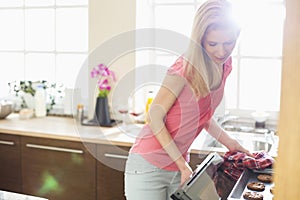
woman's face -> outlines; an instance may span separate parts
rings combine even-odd
[[[231,54],[235,46],[237,37],[237,33],[231,29],[227,28],[216,28],[214,29],[208,29],[203,39],[202,44],[208,56],[217,64],[221,64],[225,63],[225,62]]]

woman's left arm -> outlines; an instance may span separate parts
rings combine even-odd
[[[211,120],[208,122],[207,123],[206,128],[205,128],[209,134],[213,136],[218,141],[224,145],[230,150],[228,151],[238,151],[243,152],[250,156],[254,156],[250,153],[250,151],[244,148],[237,140],[233,138],[227,133],[221,127],[212,117]]]

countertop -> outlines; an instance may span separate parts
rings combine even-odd
[[[36,118],[36,117],[24,120],[20,119],[18,114],[11,114],[5,119],[0,120],[0,132],[4,133],[24,136],[28,136],[72,141],[99,143],[111,143],[116,145],[120,144],[126,146],[131,145],[135,138],[130,137],[117,127],[119,126],[111,127],[87,126],[83,126],[77,123],[76,123],[75,119],[67,117],[55,117],[51,116]]]
[[[22,194],[21,194],[10,192],[0,190],[0,200],[46,200],[48,199],[33,196]]]
[[[50,116],[38,118],[20,119],[18,114],[13,113],[5,119],[0,120],[0,133],[12,134],[14,135],[38,137],[43,138],[64,140],[100,144],[107,144],[130,147],[134,143],[135,139],[143,125],[141,124],[131,124],[127,126],[127,130],[122,129],[119,125],[112,127],[88,126],[84,126],[76,122],[76,120],[72,118],[64,117]],[[208,138],[209,138],[207,132],[202,130],[207,133],[201,133],[192,144],[190,150],[191,153],[203,154],[207,154],[211,152],[216,152],[223,154],[228,151],[225,147],[215,146],[207,146]],[[248,137],[243,137],[245,141],[249,141],[258,137],[258,135],[249,135]],[[274,149],[272,154],[276,156],[277,146],[276,144]],[[263,138],[263,135],[259,137]],[[278,144],[278,138],[276,142]]]
[[[10,114],[7,118],[0,120],[0,133],[12,134],[15,135],[37,137],[43,138],[65,140],[69,141],[86,142],[94,143],[99,144],[108,144],[124,146],[130,147],[133,143],[138,133],[142,126],[142,124],[134,124],[128,125],[126,131],[117,125],[113,127],[85,126],[77,123],[75,119],[66,117],[49,116],[45,117],[25,119],[20,119],[18,114]],[[197,139],[193,144],[191,148],[191,153],[206,153],[214,150],[210,148],[201,148],[201,142],[204,142],[200,139]],[[215,148],[219,152],[225,152],[227,149],[219,148]]]

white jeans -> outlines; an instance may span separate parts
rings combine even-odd
[[[170,171],[164,170],[154,166],[144,159],[141,155],[137,154],[129,154],[126,164],[125,173],[125,195],[128,200],[169,200],[171,195],[179,188],[181,176],[179,171]]]

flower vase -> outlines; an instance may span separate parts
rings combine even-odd
[[[97,97],[96,102],[95,112],[94,117],[94,122],[95,120],[97,124],[101,126],[111,126],[112,122],[111,118],[110,117],[109,107],[108,102],[108,98],[106,97]]]

